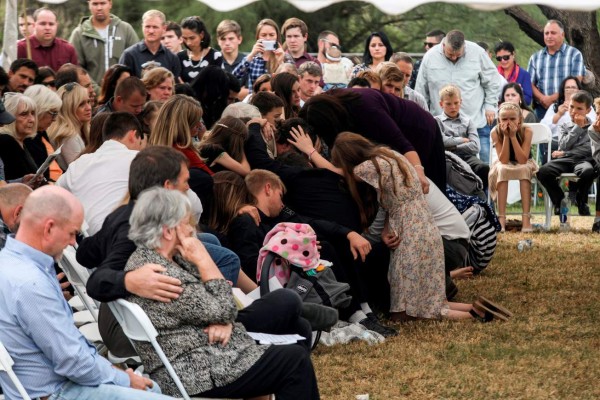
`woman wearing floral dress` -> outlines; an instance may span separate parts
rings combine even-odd
[[[391,289],[390,296],[390,314],[392,320],[406,321],[412,319],[437,319],[446,318],[455,320],[480,319],[485,313],[481,299],[472,304],[447,302],[445,295],[444,254],[441,236],[436,226],[421,187],[416,170],[403,155],[384,146],[377,146],[361,135],[345,132],[337,136],[332,151],[332,165],[315,151],[310,138],[300,131],[292,131],[296,147],[307,155],[316,166],[329,169],[345,177],[352,195],[359,207],[363,228],[367,228],[369,222],[377,211],[377,205],[387,212],[386,222],[382,238],[391,233],[399,238],[399,246],[392,251],[388,276]],[[364,182],[376,190],[377,198],[372,200],[365,191],[360,192],[358,182]]]

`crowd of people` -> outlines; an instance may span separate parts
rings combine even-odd
[[[106,303],[123,298],[140,305],[158,330],[160,343],[189,395],[207,397],[319,399],[319,389],[310,356],[312,331],[335,328],[337,320],[358,326],[382,339],[399,334],[393,323],[430,319],[489,321],[509,319],[511,313],[483,296],[470,303],[452,302],[458,291],[453,281],[481,272],[493,256],[497,232],[505,230],[508,181],[520,181],[523,233],[533,230],[530,217],[531,181],[535,176],[548,191],[556,212],[564,195],[557,179],[564,172],[574,172],[580,180],[571,185],[580,215],[590,215],[587,193],[600,171],[600,118],[594,113],[592,96],[581,86],[586,73],[581,52],[565,43],[562,23],[552,19],[544,26],[545,47],[530,57],[527,69],[516,63],[516,49],[509,41],[498,42],[490,53],[457,30],[427,32],[423,59],[415,62],[406,52],[397,52],[383,31],[367,36],[361,63],[342,56],[339,36],[331,31],[320,32],[316,57],[307,52],[308,26],[298,18],[288,18],[281,26],[270,18],[258,21],[251,52],[238,51],[243,37],[239,23],[226,19],[216,26],[216,42],[200,16],[189,16],[176,24],[157,9],[143,14],[141,41],[132,26],[111,13],[112,0],[88,0],[91,15],[82,19],[68,41],[57,37],[58,15],[46,6],[19,18],[23,38],[8,72],[0,70],[0,264],[0,339],[14,360],[14,370],[33,399],[75,398],[149,399],[180,395],[176,386],[150,344],[129,342]],[[295,290],[275,290],[239,310],[230,286],[249,294],[260,284],[261,250],[278,251],[267,242],[282,223],[299,231],[308,224],[317,239],[307,243],[332,270],[337,281],[348,284],[348,301],[328,307],[306,303]],[[72,324],[69,285],[57,264],[66,246],[77,246],[77,262],[91,270],[86,292],[101,304],[98,323],[103,342],[115,357],[141,356],[148,378],[112,367]],[[552,129],[551,161],[540,166],[532,154],[532,129],[526,124],[540,120]],[[305,339],[288,346],[258,345],[247,333],[298,334]],[[0,382],[8,400],[19,396],[5,373],[0,372]],[[599,196],[592,232],[600,232]],[[498,215],[485,199],[487,190],[497,203]]]

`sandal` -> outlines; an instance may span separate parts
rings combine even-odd
[[[531,214],[529,213],[522,213],[522,219],[523,221],[525,217],[528,217],[530,221],[529,220],[530,226],[531,227],[526,228],[522,228],[520,232],[527,233],[533,232],[533,227],[531,226],[531,222],[530,217],[531,219]]]
[[[474,302],[473,307],[473,309],[469,310],[469,314],[477,321],[483,323],[485,323],[492,322],[494,318],[493,314],[485,310],[483,310],[478,307],[477,308]],[[483,317],[478,313],[475,311],[475,307],[476,308],[484,313]]]
[[[501,230],[500,232],[504,233],[505,231],[506,220],[506,216],[504,215],[497,215],[497,217],[499,221],[501,226]],[[502,222],[501,220],[502,218]]]
[[[499,312],[500,311],[495,310],[479,301],[480,300],[476,300],[473,304],[473,308],[474,308],[479,311],[493,315],[493,317],[503,321],[508,321],[508,317]]]
[[[504,307],[498,304],[493,302],[486,298],[482,296],[479,296],[477,301],[488,308],[493,311],[501,314],[506,318],[514,317],[513,316],[514,314]]]

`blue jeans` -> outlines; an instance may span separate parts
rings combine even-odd
[[[241,264],[238,256],[232,251],[222,246],[216,236],[208,233],[199,233],[198,238],[203,244],[211,257],[219,269],[226,279],[232,282],[236,286]]]
[[[477,129],[480,141],[480,149],[479,156],[480,160],[489,165],[490,155],[490,134],[492,127],[487,124],[483,127]]]
[[[79,385],[73,382],[67,382],[55,393],[50,396],[48,400],[103,400],[107,399],[116,400],[149,400],[172,399],[171,397],[162,395],[158,384],[154,382],[154,387],[145,391],[122,387],[117,385],[103,384],[96,387]]]

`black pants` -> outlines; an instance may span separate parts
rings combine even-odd
[[[576,198],[578,205],[587,202],[588,193],[591,185],[597,174],[594,160],[590,157],[586,159],[574,159],[570,157],[566,157],[555,159],[541,167],[537,173],[537,178],[547,191],[554,206],[559,206],[564,194],[559,184],[558,177],[563,173],[575,173],[579,178]]]
[[[277,290],[255,301],[248,307],[238,313],[237,322],[241,322],[248,331],[276,334],[298,334],[308,339],[298,343],[304,348],[307,353],[310,351],[312,334],[310,323],[300,316],[302,303],[300,297],[294,292],[287,290]],[[114,356],[121,357],[128,357],[137,354],[107,305],[102,303],[100,307],[99,318],[99,331],[104,343]]]
[[[473,171],[482,181],[484,190],[488,189],[488,177],[490,168],[488,164],[484,162],[475,156],[460,156],[470,166]]]
[[[468,253],[468,248],[469,244],[467,240],[463,239],[459,239],[451,240],[443,238],[442,237],[444,249],[445,267],[446,273],[449,274],[452,270],[466,266],[466,261]]]
[[[302,301],[300,297],[296,292],[289,290],[276,290],[255,301],[249,306],[239,312],[236,321],[242,323],[247,331],[275,334],[298,334],[306,338],[306,340],[297,342],[309,352],[311,347],[312,331],[310,324],[307,320],[301,317],[302,307]]]
[[[233,383],[198,394],[189,394],[193,396],[226,398],[254,397],[274,393],[277,400],[316,400],[320,399],[316,377],[309,354],[299,345],[284,345],[282,346],[271,346],[259,360],[244,374]]]

